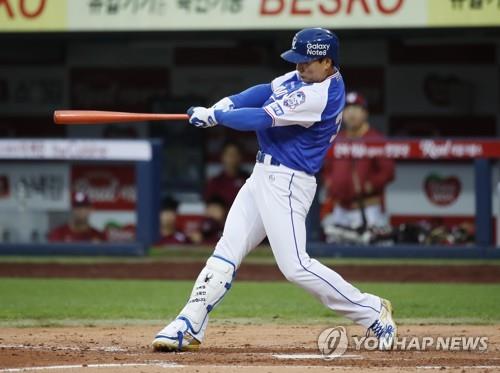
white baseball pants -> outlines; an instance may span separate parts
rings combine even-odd
[[[368,328],[378,319],[381,307],[381,299],[371,294],[363,293],[347,282],[337,273],[309,256],[306,251],[306,233],[305,220],[316,191],[316,177],[282,166],[269,165],[270,158],[266,155],[264,163],[256,163],[253,173],[241,189],[229,211],[222,238],[217,243],[214,254],[231,262],[238,268],[245,256],[260,243],[267,235],[275,258],[280,270],[289,281],[297,284],[319,299],[325,306]]]

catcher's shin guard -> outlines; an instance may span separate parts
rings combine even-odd
[[[206,265],[199,275],[196,281],[190,297],[186,305],[179,314],[178,318],[185,320],[188,325],[190,332],[201,340],[203,336],[206,325],[206,319],[210,311],[221,301],[225,294],[230,289],[235,273],[235,265],[226,259],[219,256],[214,255],[207,260]]]

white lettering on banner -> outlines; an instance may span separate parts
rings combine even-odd
[[[380,145],[368,145],[364,143],[346,143],[340,142],[334,145],[334,156],[337,158],[353,157],[354,158],[373,158],[377,157],[400,158],[409,158],[411,151],[410,144],[393,144],[389,143]]]
[[[389,143],[385,145],[385,153],[387,157],[392,158],[408,158],[410,155],[411,149],[409,144],[393,144]]]
[[[450,140],[442,144],[438,144],[431,140],[429,141],[421,141],[419,146],[424,156],[429,157],[434,159],[441,158],[449,156],[452,144]]]
[[[306,46],[308,55],[317,56],[326,56],[330,46],[329,44],[312,44],[308,42]]]
[[[101,165],[73,165],[71,174],[72,186],[73,192],[82,192],[89,196],[91,202],[94,208],[104,210],[133,210],[136,200],[135,173],[133,166]]]
[[[119,198],[127,201],[128,202],[135,202],[136,196],[135,190],[132,186],[128,186],[122,187],[119,182],[119,181],[115,179],[111,179],[108,184],[101,187],[92,185],[88,179],[77,179],[74,185],[74,188],[79,191],[82,191],[88,195],[92,201],[103,202],[112,202]]]
[[[70,159],[91,160],[95,159],[102,160],[149,161],[152,156],[151,146],[149,142],[140,140],[110,140],[106,141],[82,140],[0,140],[0,159]]]
[[[453,157],[477,157],[483,153],[483,148],[481,144],[454,144],[449,140],[442,143],[438,143],[432,140],[424,140],[419,142],[419,147],[424,157],[428,157],[433,159]]]
[[[455,157],[475,157],[481,155],[483,152],[482,145],[474,144],[456,144],[452,146],[451,151],[451,155]]]

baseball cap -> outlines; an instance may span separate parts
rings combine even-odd
[[[301,63],[306,63],[326,57],[331,58],[334,62],[336,67],[338,67],[338,57],[339,41],[337,36],[329,30],[317,27],[304,29],[296,33],[292,41],[291,49],[284,52],[280,55],[285,61],[296,64]]]
[[[368,108],[368,105],[366,100],[364,96],[359,93],[355,91],[351,91],[346,94],[346,106],[351,105],[357,105],[362,107],[366,109]]]

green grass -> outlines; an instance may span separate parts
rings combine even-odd
[[[99,280],[37,279],[0,279],[0,324],[17,326],[77,324],[92,325],[103,323],[154,323],[174,317],[183,305],[192,287],[192,281],[145,281]],[[391,300],[395,306],[397,319],[401,322],[422,323],[500,323],[500,285],[442,284],[432,284],[358,283],[361,290],[378,294]],[[213,319],[219,321],[244,322],[323,323],[348,323],[345,319],[339,318],[300,288],[285,282],[242,282],[236,282],[230,293],[213,313]]]

